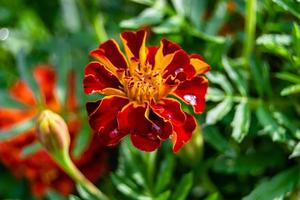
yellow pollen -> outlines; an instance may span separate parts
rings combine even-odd
[[[157,71],[153,71],[151,65],[145,65],[145,67],[141,67],[140,65],[134,65],[136,66],[131,66],[131,69],[127,72],[125,73],[125,77],[123,78],[123,82],[124,90],[127,95],[131,100],[135,101],[140,104],[143,104],[144,102],[148,102],[153,99],[157,101],[160,95],[161,94],[159,94],[162,83],[162,79],[161,74]]]

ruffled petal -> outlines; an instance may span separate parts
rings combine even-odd
[[[179,102],[175,100],[171,99],[161,99],[160,101],[156,102],[151,101],[151,108],[155,113],[163,118],[172,122],[172,124],[182,124],[185,122],[186,118],[185,113],[181,110],[181,106]]]
[[[205,78],[201,76],[202,77],[194,77],[193,79],[182,82],[176,89],[173,93],[174,94],[186,103],[192,105],[195,113],[201,113],[204,111],[205,105],[205,96],[207,91],[208,85],[208,80]]]
[[[90,102],[86,104],[86,107],[88,112],[90,125],[95,132],[99,134],[100,134],[101,138],[106,145],[113,145],[118,143],[127,133],[121,132],[120,132],[118,128],[117,117],[116,117],[119,111],[128,103],[128,99],[115,96],[104,97],[103,99],[96,102]]]
[[[193,132],[196,127],[196,121],[194,117],[186,113],[185,112],[186,118],[184,124],[180,125],[176,125],[176,123],[173,127],[174,131],[172,139],[173,147],[173,151],[175,152],[179,151],[181,147],[191,139],[192,135]]]
[[[38,65],[34,70],[34,77],[40,89],[43,101],[47,107],[55,111],[59,111],[60,109],[60,105],[58,99],[55,94],[56,79],[56,75],[55,71],[51,66],[47,65]]]
[[[132,143],[138,148],[144,151],[152,151],[159,147],[162,140],[168,139],[172,132],[172,127],[170,123],[165,121],[160,117],[150,110],[149,111],[146,105],[140,106],[142,105],[136,105],[132,103],[126,106],[118,115],[118,121],[119,129],[123,132],[127,132],[131,134]]]
[[[162,39],[160,43],[160,46],[155,56],[155,65],[154,69],[164,71],[164,70],[169,64],[173,59],[174,55],[175,52],[181,49],[182,48],[178,45],[172,42],[165,39]]]
[[[98,62],[91,62],[86,66],[85,71],[85,76],[83,81],[84,89],[85,93],[88,94],[97,92],[101,92],[102,93],[104,89],[109,88],[113,88],[118,89],[122,86],[118,79],[101,64]]]
[[[190,79],[194,76],[196,72],[192,65],[190,65],[190,60],[188,54],[182,50],[178,50],[174,55],[172,60],[171,61],[166,67],[163,72],[163,78],[165,78],[165,79],[171,75],[175,79],[182,81],[186,79]]]
[[[190,57],[190,62],[191,64],[194,68],[196,72],[196,76],[197,75],[203,74],[209,71],[210,70],[210,66],[206,63],[200,55],[196,54],[192,54]]]
[[[121,51],[117,43],[113,40],[109,40],[107,41],[99,46],[100,47],[90,52],[90,55],[93,56],[99,60],[106,68],[108,70],[115,75],[117,75],[117,71],[123,69],[127,69],[128,65],[125,57]]]
[[[137,134],[131,134],[131,140],[133,145],[137,148],[144,151],[149,152],[154,151],[155,149],[159,148],[161,143],[159,139],[153,140],[148,138]]]
[[[146,42],[147,32],[144,30],[140,30],[136,32],[122,32],[121,35],[121,39],[124,45],[125,51],[127,55],[127,57],[129,61],[133,58],[137,60],[139,60],[142,65],[145,63],[146,59],[146,54],[147,56],[146,50],[147,52],[146,46]]]
[[[28,86],[25,81],[19,80],[10,88],[10,94],[13,98],[22,103],[28,105],[32,106],[36,104],[36,100],[32,91]]]

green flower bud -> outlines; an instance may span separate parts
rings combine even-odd
[[[57,114],[49,110],[44,110],[40,115],[37,122],[37,135],[38,139],[40,142],[46,149],[49,153],[55,154],[59,152],[66,151],[68,151],[70,144],[70,137],[69,133],[68,128],[63,118]]]

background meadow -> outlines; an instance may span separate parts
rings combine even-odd
[[[194,133],[193,139],[177,154],[173,154],[170,141],[163,143],[160,149],[152,153],[144,153],[134,148],[126,138],[119,146],[105,149],[107,156],[107,170],[97,183],[98,187],[112,199],[165,200],[201,199],[210,200],[259,200],[300,199],[300,118],[300,0],[90,0],[60,0],[47,1],[25,0],[0,0],[0,107],[19,107],[18,103],[10,99],[8,90],[17,80],[22,79],[36,92],[36,83],[32,77],[33,71],[36,65],[45,63],[53,65],[57,75],[56,93],[60,100],[64,100],[68,97],[66,78],[71,69],[75,74],[75,93],[78,103],[78,112],[82,125],[72,153],[79,155],[83,152],[91,136],[85,109],[85,102],[96,97],[89,97],[83,93],[82,79],[85,65],[91,60],[88,52],[111,37],[120,42],[119,34],[123,31],[146,28],[150,34],[148,44],[158,45],[161,38],[166,38],[179,44],[186,52],[200,54],[211,67],[211,71],[205,75],[209,81],[206,110],[202,115],[195,115],[201,127]],[[0,163],[0,199],[38,199],[32,195],[27,179],[14,176],[7,167]],[[65,197],[55,190],[49,190],[42,199],[54,200],[67,199],[73,200],[92,199],[87,192],[80,189]],[[29,128],[23,122],[8,130],[0,131],[0,140],[13,137]],[[41,148],[34,143],[21,149],[24,156],[28,156]],[[192,109],[187,106],[183,110],[192,113]],[[105,162],[95,158],[92,162]]]

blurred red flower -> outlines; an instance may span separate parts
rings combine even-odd
[[[145,30],[141,30],[136,32],[125,32],[121,33],[121,38],[126,54],[126,58],[122,53],[117,43],[113,40],[109,40],[101,45],[90,53],[93,56],[98,60],[89,63],[85,69],[85,76],[83,82],[85,93],[99,93],[105,95],[104,99],[94,102],[90,102],[86,105],[89,117],[89,121],[92,128],[99,135],[106,145],[113,145],[118,143],[122,138],[130,133],[131,140],[134,146],[144,151],[152,151],[156,149],[160,146],[161,142],[171,137],[173,144],[173,151],[177,152],[184,144],[190,140],[192,133],[196,126],[196,121],[193,116],[182,111],[180,102],[170,97],[170,95],[179,99],[187,104],[192,105],[195,113],[202,113],[205,106],[205,96],[208,86],[208,82],[206,78],[200,75],[206,72],[210,69],[209,65],[203,61],[202,57],[196,54],[189,55],[176,44],[165,39],[161,40],[160,47],[154,46],[146,47],[146,42],[147,34]]]
[[[55,93],[56,81],[56,74],[52,67],[48,65],[39,65],[34,70],[33,76],[39,87],[41,96],[43,102],[39,105],[32,91],[24,81],[20,80],[10,89],[11,97],[25,105],[25,109],[7,108],[0,107],[0,131],[4,131],[14,127],[18,124],[21,124],[37,116],[41,108],[46,108],[54,111],[63,114],[67,123],[71,137],[71,152],[74,147],[74,144],[82,123],[78,117],[77,108],[77,102],[75,96],[75,80],[74,73],[70,73],[68,80],[67,98],[65,103],[60,103]],[[52,160],[45,150],[41,149],[25,157],[22,152],[25,147],[37,141],[36,134],[33,126],[30,129],[11,138],[0,141],[0,161],[14,173],[17,177],[24,177],[28,179],[30,183],[32,191],[35,196],[43,196],[48,189],[52,188],[65,195],[71,193],[74,187],[74,183]],[[100,143],[96,140],[92,139],[90,144],[78,158],[72,158],[79,169],[92,181],[96,181],[104,172],[106,168],[106,163],[105,146]]]

